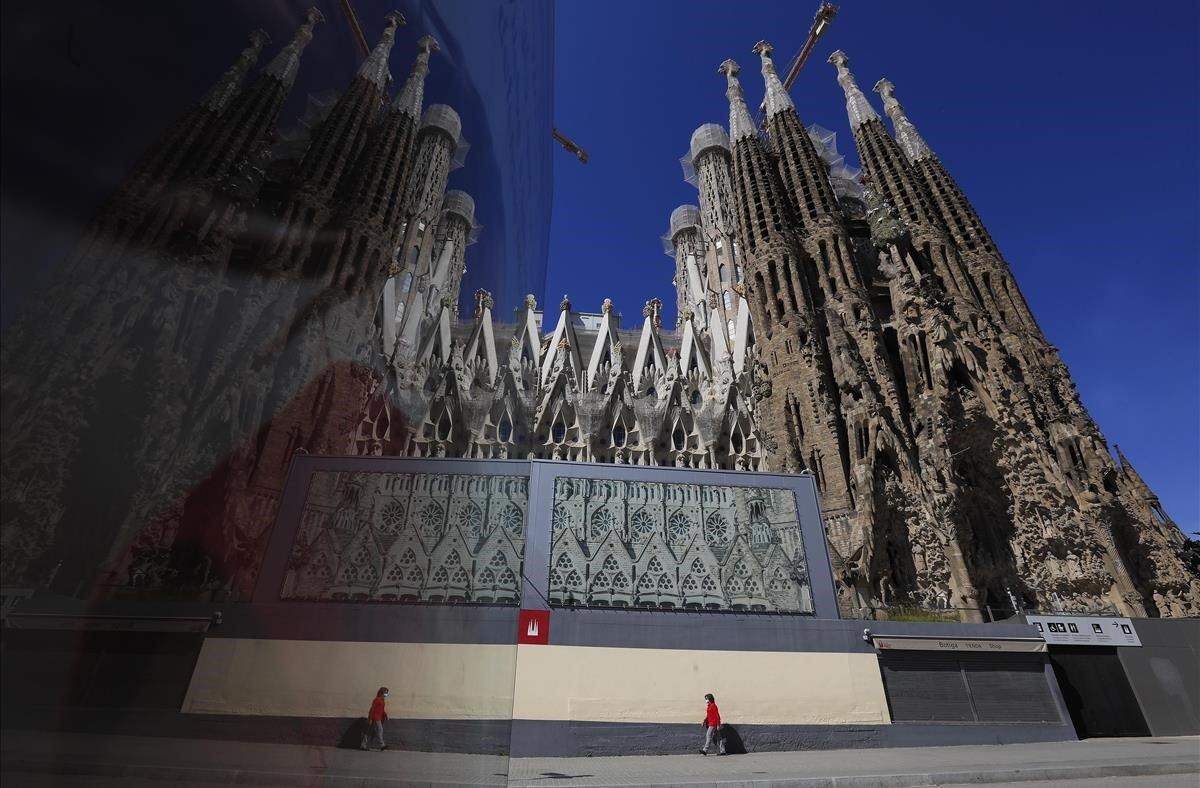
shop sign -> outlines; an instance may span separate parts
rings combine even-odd
[[[916,637],[873,635],[871,639],[874,646],[883,651],[911,650],[968,653],[1037,653],[1046,651],[1046,643],[1036,639],[997,639]]]

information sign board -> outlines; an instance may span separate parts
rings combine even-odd
[[[1030,624],[1035,626],[1047,643],[1053,645],[1112,646],[1127,646],[1140,647],[1141,644],[1132,621],[1128,618],[1045,615],[1031,615],[1026,617]]]

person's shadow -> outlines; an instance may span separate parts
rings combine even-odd
[[[360,749],[367,736],[368,728],[367,718],[357,718],[351,722],[337,744],[337,748],[344,749],[352,749],[356,750]]]
[[[734,726],[727,724],[723,724],[721,731],[725,740],[725,751],[727,755],[746,754],[747,752],[745,745],[738,731]]]

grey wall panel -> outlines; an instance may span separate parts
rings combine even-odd
[[[1200,620],[1137,619],[1133,622],[1144,647],[1117,648],[1119,658],[1152,734],[1157,736],[1200,735]]]
[[[786,751],[920,746],[941,746],[1075,740],[1074,732],[1069,725],[1022,724],[1014,725],[948,725],[926,724],[860,725],[738,725],[733,721],[734,733],[748,752]],[[602,723],[596,722],[566,723],[551,721],[513,720],[512,725],[512,757],[533,757],[679,754],[695,752],[703,742],[702,727],[691,724]]]

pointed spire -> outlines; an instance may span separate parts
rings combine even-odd
[[[885,112],[893,122],[896,140],[909,159],[914,162],[931,156],[932,152],[906,115],[902,106],[894,96],[895,85],[885,78],[879,80],[874,87],[874,91],[880,94],[883,99]]]
[[[314,6],[305,13],[305,21],[300,27],[290,42],[282,49],[265,69],[264,73],[277,79],[287,87],[291,87],[297,75],[301,55],[313,36],[313,29],[317,23],[324,21],[324,15]]]
[[[211,88],[199,104],[217,114],[224,111],[240,88],[245,76],[257,61],[264,46],[270,43],[270,39],[266,31],[256,30],[250,34],[247,46],[234,63]]]
[[[438,51],[439,47],[434,37],[427,35],[418,40],[419,52],[408,77],[402,89],[392,104],[392,109],[406,114],[415,119],[420,118],[422,110],[424,85],[425,79],[429,71],[429,61],[431,53]]]
[[[730,104],[729,116],[730,136],[732,143],[736,144],[739,140],[755,134],[755,127],[748,110],[741,85],[737,78],[740,71],[738,64],[731,59],[727,59],[719,66],[719,72],[725,75],[727,79],[727,86],[726,95]]]
[[[398,11],[393,11],[384,16],[387,26],[378,43],[361,65],[357,75],[385,90],[391,79],[388,63],[395,36],[398,27],[405,24],[405,18]]]
[[[869,121],[879,117],[857,84],[853,75],[848,68],[849,59],[842,50],[838,50],[831,54],[827,61],[836,67],[838,72],[838,81],[845,93],[847,110],[852,130]]]
[[[772,46],[765,41],[760,41],[755,46],[752,51],[760,56],[762,63],[762,73],[765,85],[765,109],[768,117],[772,117],[779,113],[795,107],[778,75],[771,56],[773,52]]]

